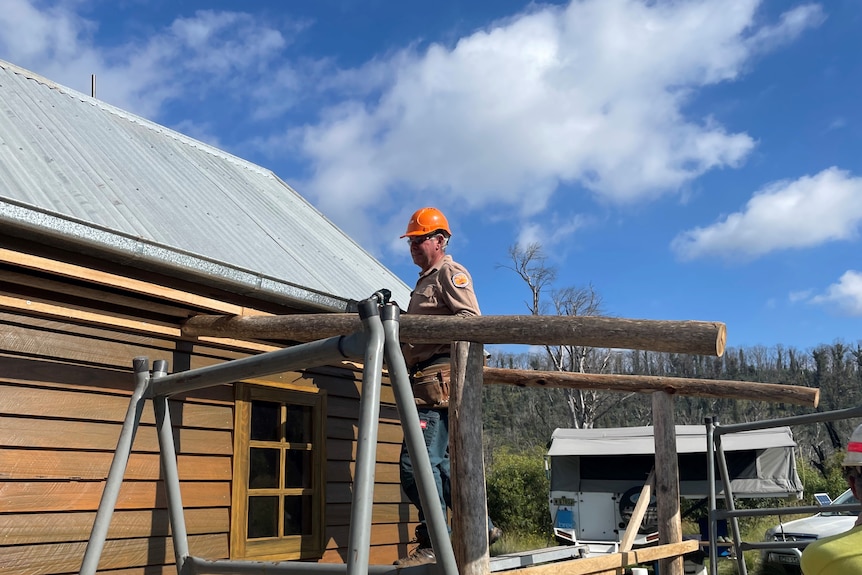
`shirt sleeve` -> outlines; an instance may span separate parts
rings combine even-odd
[[[464,267],[452,261],[441,267],[439,279],[442,298],[454,315],[463,316],[477,316],[481,314],[475,293],[471,276]]]

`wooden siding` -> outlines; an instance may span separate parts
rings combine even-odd
[[[0,575],[33,575],[78,573],[134,384],[131,367],[134,356],[167,360],[171,371],[202,367],[277,348],[272,342],[245,342],[212,338],[196,341],[179,339],[179,322],[198,312],[261,313],[273,307],[267,303],[259,309],[213,298],[207,289],[198,293],[150,284],[126,275],[123,267],[92,270],[83,266],[3,249],[0,254],[0,440]],[[176,397],[170,405],[191,554],[209,559],[229,557],[233,410],[233,386],[221,386]],[[151,402],[146,403],[99,568],[117,575],[175,573]],[[269,381],[312,386],[327,390],[326,549],[321,562],[344,562],[346,557],[362,373],[352,364],[270,376]],[[388,564],[406,550],[417,515],[401,493],[397,465],[402,435],[390,388],[384,384],[373,511],[371,562]]]

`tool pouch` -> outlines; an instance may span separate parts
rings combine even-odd
[[[447,407],[449,402],[451,365],[447,364],[436,364],[414,372],[411,376],[412,389],[417,406],[434,408]]]

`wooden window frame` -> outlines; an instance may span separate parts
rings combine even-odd
[[[326,392],[318,388],[252,380],[235,384],[234,449],[230,549],[230,559],[279,560],[320,559],[325,551],[325,488],[326,452],[325,447],[326,433]],[[312,494],[312,534],[248,540],[247,533],[249,488],[248,484],[251,412],[251,403],[253,399],[303,406],[312,407],[311,488],[295,488],[296,494]],[[283,515],[279,514],[279,522],[283,523]]]

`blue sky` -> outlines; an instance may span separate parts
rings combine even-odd
[[[629,318],[725,321],[729,346],[790,346],[805,350],[822,343],[862,341],[862,45],[862,3],[852,0],[812,3],[777,0],[584,0],[567,3],[528,3],[511,0],[415,2],[159,0],[4,0],[0,21],[0,58],[89,94],[91,74],[96,74],[96,97],[271,169],[410,285],[417,274],[400,235],[414,209],[431,204],[446,212],[454,233],[449,253],[469,267],[484,314],[526,314],[527,288],[514,273],[501,267],[514,243],[541,242],[559,288],[590,285],[602,296],[606,314]]]

